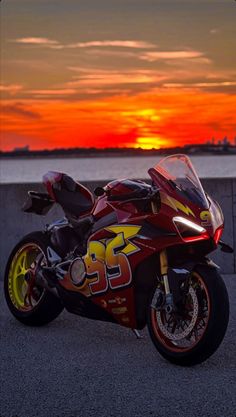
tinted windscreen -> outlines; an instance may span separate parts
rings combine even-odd
[[[179,154],[181,155],[175,155],[165,158],[156,166],[155,165],[155,170],[165,177],[167,182],[175,188],[176,193],[189,200],[200,207],[205,208],[209,208],[209,204],[200,181],[189,158],[185,155]]]

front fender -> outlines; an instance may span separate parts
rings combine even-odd
[[[221,268],[216,264],[209,258],[204,258],[196,262],[188,262],[184,263],[177,267],[168,267],[168,279],[170,290],[172,294],[174,304],[178,304],[182,298],[182,292],[181,288],[187,281],[190,277],[193,271],[201,273],[202,272],[206,272],[206,269],[217,270]]]
[[[154,290],[156,286],[157,281],[157,277],[160,276],[160,267],[159,256],[157,252],[146,259],[138,265],[135,271],[134,276],[134,289],[135,311],[137,325],[137,329],[142,330],[140,329],[144,328],[147,322],[147,307],[151,300],[150,297]]]
[[[206,257],[199,260],[181,263],[181,267],[179,264],[177,268],[179,268],[189,270],[187,271],[191,272],[198,266],[206,266],[210,268],[216,269],[220,269],[219,265],[218,265],[209,258]],[[175,269],[173,266],[172,269]]]

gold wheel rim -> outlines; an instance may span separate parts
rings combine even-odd
[[[41,248],[37,244],[33,243],[28,243],[21,247],[16,253],[12,259],[8,277],[8,289],[10,298],[13,304],[18,310],[23,311],[27,311],[31,310],[38,304],[42,297],[43,291],[37,287],[33,285],[34,273],[37,267],[39,258],[44,259],[45,263],[45,257]],[[25,277],[29,271],[32,277],[28,282]],[[36,300],[36,288],[39,296]],[[32,295],[34,289],[34,298]]]

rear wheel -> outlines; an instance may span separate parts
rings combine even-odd
[[[189,282],[188,290],[182,300],[182,304],[177,310],[167,313],[164,309],[159,311],[149,306],[148,313],[148,327],[151,338],[159,353],[166,359],[173,363],[184,366],[191,366],[202,362],[213,354],[223,340],[227,328],[229,317],[229,304],[227,291],[224,283],[217,270],[204,266],[199,266],[192,273]]]
[[[47,265],[47,247],[49,243],[48,237],[43,232],[35,232],[28,235],[19,242],[13,250],[9,258],[6,268],[4,280],[4,289],[6,301],[11,312],[19,321],[27,325],[40,326],[48,323],[57,317],[63,309],[63,307],[59,299],[51,293],[45,289],[36,285],[35,280],[35,275],[36,271],[39,266]]]

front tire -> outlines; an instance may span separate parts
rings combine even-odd
[[[34,272],[39,265],[48,265],[47,254],[47,248],[50,242],[48,237],[45,233],[39,232],[33,232],[24,237],[14,248],[10,256],[6,267],[4,279],[4,289],[6,301],[9,309],[15,318],[25,325],[34,326],[41,326],[50,322],[56,318],[63,310],[63,306],[60,300],[50,292],[34,284]]]
[[[185,298],[181,312],[180,311],[167,314],[164,310],[157,311],[149,305],[148,310],[148,327],[151,338],[156,348],[163,357],[172,363],[183,366],[190,366],[198,364],[204,361],[208,358],[216,351],[223,339],[227,328],[229,317],[229,303],[228,294],[223,280],[217,270],[204,265],[198,265],[191,275],[188,293]]]

